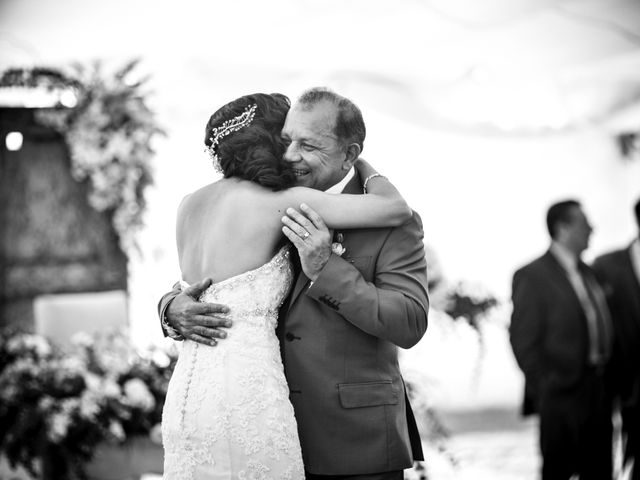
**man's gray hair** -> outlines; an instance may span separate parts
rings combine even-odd
[[[315,87],[303,92],[298,99],[298,103],[305,109],[309,109],[322,102],[328,102],[332,104],[336,107],[338,112],[336,122],[335,133],[340,143],[346,146],[352,143],[358,143],[362,152],[364,142],[366,135],[366,127],[360,109],[349,99],[340,95],[326,87]]]

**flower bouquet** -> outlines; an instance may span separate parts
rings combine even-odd
[[[72,347],[65,349],[56,348],[44,337],[26,333],[2,334],[0,344],[0,451],[14,468],[19,464],[34,476],[39,472],[45,479],[72,478],[85,478],[85,465],[92,457],[97,446],[104,442],[122,443],[135,436],[150,435],[159,442],[159,425],[167,387],[177,356],[175,351],[152,348],[144,352],[137,351],[123,333],[110,333],[92,337],[82,333],[72,338]]]

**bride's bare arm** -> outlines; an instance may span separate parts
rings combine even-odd
[[[360,175],[368,174],[362,180],[369,178],[366,186],[368,194],[330,194],[304,187],[294,187],[277,193],[279,207],[284,209],[288,207],[299,208],[300,204],[305,203],[321,216],[329,228],[391,227],[402,225],[412,217],[412,211],[398,191],[385,177],[378,175],[376,170],[369,164],[363,161],[362,165],[357,165]]]
[[[354,164],[354,166],[364,184],[365,193],[391,197],[396,196],[402,198],[394,185],[378,172],[370,163],[360,157]]]

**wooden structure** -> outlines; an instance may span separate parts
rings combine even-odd
[[[0,326],[17,325],[30,331],[33,327],[33,299],[41,294],[58,293],[90,292],[127,289],[127,258],[118,245],[118,238],[111,224],[109,212],[97,212],[87,203],[87,184],[75,182],[71,175],[69,153],[63,137],[55,131],[36,122],[34,109],[0,107],[0,222]],[[5,143],[6,135],[14,130],[24,135],[22,149],[9,152]]]

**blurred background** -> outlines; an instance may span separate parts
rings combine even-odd
[[[126,319],[134,345],[144,348],[163,343],[156,312],[157,299],[179,278],[174,238],[175,209],[184,195],[217,178],[203,149],[204,126],[211,112],[235,97],[252,92],[281,92],[293,99],[307,87],[325,85],[354,100],[363,110],[368,132],[363,155],[396,184],[423,219],[434,306],[425,340],[402,356],[407,377],[424,387],[424,425],[432,455],[430,478],[535,478],[538,463],[535,425],[518,417],[523,382],[508,345],[510,279],[514,269],[541,254],[549,245],[543,216],[551,202],[571,197],[581,200],[595,231],[585,259],[628,244],[636,233],[631,208],[640,195],[640,2],[633,0],[364,0],[182,1],[178,3],[126,0],[0,0],[0,69],[43,67],[67,72],[73,63],[88,66],[99,60],[103,72],[116,72],[134,58],[140,61],[119,80],[143,94],[146,114],[163,134],[148,133],[150,184],[144,191],[143,227],[135,230],[136,249],[117,245],[107,221],[67,212],[86,210],[84,193],[64,194],[70,187],[63,179],[38,190],[40,196],[24,196],[25,188],[56,177],[49,138],[30,121],[33,111],[76,101],[50,90],[15,84],[0,85],[3,224],[20,226],[3,232],[2,325],[38,325],[45,334],[58,328],[42,326],[34,312],[53,311],[58,303],[50,294],[104,292],[114,297],[92,297],[93,304],[104,302],[98,310]],[[52,197],[62,205],[55,211],[32,206],[51,205]],[[84,253],[70,248],[69,230]],[[28,183],[17,183],[18,161]],[[37,226],[21,223],[25,215],[38,220]],[[55,263],[42,244],[58,255]],[[69,247],[60,259],[61,244]]]

